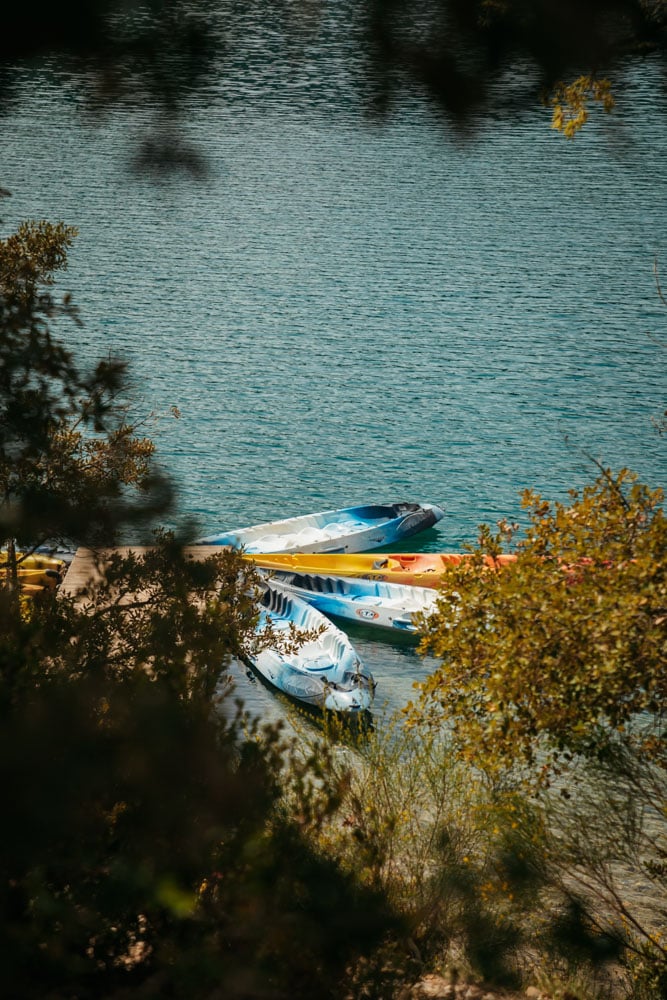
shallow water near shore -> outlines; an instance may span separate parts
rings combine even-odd
[[[655,291],[654,260],[667,277],[667,119],[653,98],[659,78],[649,61],[627,81],[616,112],[608,120],[596,113],[582,135],[570,143],[550,130],[545,108],[519,120],[491,121],[463,146],[417,94],[403,100],[383,124],[369,121],[351,84],[355,71],[330,36],[321,41],[310,71],[268,67],[263,58],[240,60],[236,75],[191,98],[185,136],[209,158],[204,181],[139,179],[127,170],[142,118],[119,109],[95,125],[85,124],[75,92],[47,73],[30,73],[3,143],[1,184],[13,193],[3,205],[3,233],[27,217],[61,219],[81,230],[59,287],[72,290],[86,326],[66,333],[79,355],[91,361],[108,352],[124,355],[132,365],[136,411],[165,414],[148,430],[157,441],[160,459],[179,484],[181,512],[198,518],[201,535],[314,511],[376,501],[425,500],[443,506],[446,518],[409,548],[453,551],[474,540],[479,523],[522,519],[519,494],[528,487],[560,501],[596,475],[592,458],[615,468],[630,466],[652,487],[665,483],[665,442],[651,425],[665,410],[667,379],[667,311]],[[360,654],[376,675],[378,707],[400,708],[429,667],[409,645],[378,638],[367,628],[354,636]],[[241,677],[238,691],[261,714],[277,712],[274,696]],[[251,23],[261,55],[263,25]]]

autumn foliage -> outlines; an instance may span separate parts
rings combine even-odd
[[[612,736],[630,743],[635,751],[663,765],[667,764],[665,745],[657,736],[667,703],[667,527],[660,490],[650,490],[625,469],[615,475],[604,468],[594,484],[570,495],[570,504],[551,503],[528,491],[522,501],[531,519],[524,539],[516,546],[517,562],[500,573],[448,571],[443,579],[438,615],[430,622],[423,646],[441,659],[441,665],[422,687],[422,710],[441,712],[454,726],[461,752],[492,767],[519,760],[532,763],[538,750],[555,761],[565,753],[601,754]],[[486,536],[486,545],[503,541],[501,537]]]

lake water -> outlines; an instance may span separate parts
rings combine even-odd
[[[275,60],[268,78],[259,26],[254,44],[226,81],[191,99],[185,133],[208,156],[209,174],[203,181],[139,179],[126,169],[146,113],[120,109],[94,125],[85,122],[74,89],[51,73],[26,75],[22,101],[4,124],[0,184],[14,195],[3,204],[4,233],[27,217],[59,218],[81,230],[60,286],[72,289],[87,325],[70,337],[85,358],[116,351],[131,360],[138,412],[181,410],[180,420],[164,415],[153,429],[161,460],[179,483],[181,511],[199,518],[202,534],[311,511],[374,501],[427,500],[445,508],[445,520],[414,547],[451,550],[475,539],[478,523],[520,518],[519,493],[528,487],[556,500],[595,477],[591,457],[615,468],[627,465],[653,486],[665,484],[665,444],[650,424],[664,412],[667,396],[667,309],[658,301],[653,270],[656,257],[667,288],[667,119],[653,98],[659,75],[648,63],[627,82],[627,92],[612,119],[595,118],[574,143],[552,133],[544,108],[516,121],[493,120],[463,147],[419,96],[403,100],[384,124],[370,123],[354,90],[355,67],[323,41],[314,61],[295,68]],[[410,697],[412,681],[429,669],[404,642],[379,642],[360,629],[354,640],[378,679],[378,703],[396,707]],[[275,712],[273,697],[242,680],[244,693],[259,710]]]

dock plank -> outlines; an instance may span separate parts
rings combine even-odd
[[[96,567],[96,555],[101,557],[103,562],[106,552],[110,555],[115,553],[126,555],[132,552],[139,555],[151,550],[149,546],[130,545],[103,550],[97,553],[93,550],[88,548],[79,548],[68,568],[65,578],[59,588],[59,593],[65,596],[77,597],[89,584],[100,577]],[[185,552],[188,557],[197,560],[202,560],[211,555],[221,553],[225,547],[210,545],[187,546]]]

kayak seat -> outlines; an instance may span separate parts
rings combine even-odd
[[[366,530],[370,525],[365,522],[354,520],[348,520],[350,521],[330,522],[322,532],[325,537],[332,538],[338,537],[349,534],[353,532]]]
[[[300,530],[294,537],[294,541],[300,545],[306,544],[310,542],[314,542],[318,540],[320,536],[320,532],[316,527],[308,526]]]

